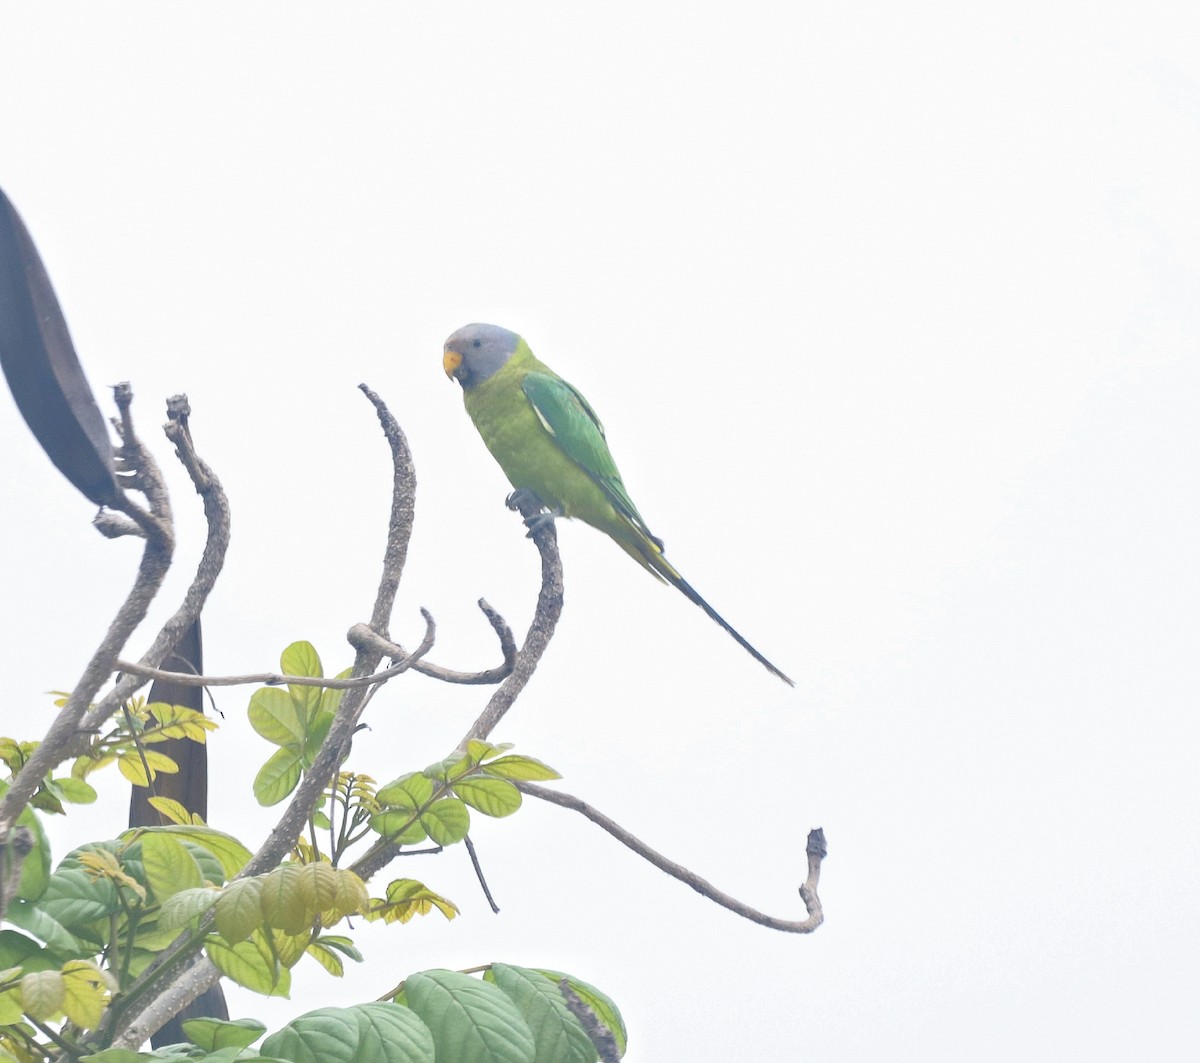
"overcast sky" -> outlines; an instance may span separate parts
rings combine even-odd
[[[640,861],[576,815],[535,803],[474,833],[501,915],[488,912],[461,848],[397,869],[456,899],[464,914],[365,933],[367,962],[339,983],[306,963],[290,1002],[231,991],[231,1011],[278,1024],[308,1008],[373,998],[416,969],[500,961],[566,969],[609,991],[630,1024],[629,1061],[1191,1060],[1200,1032],[1197,721],[1200,351],[1200,17],[1193,3],[907,4],[31,4],[0,5],[0,181],[36,238],[93,386],[132,381],[136,416],[168,470],[180,526],[179,561],[154,615],[165,616],[187,582],[204,533],[197,500],[157,431],[167,394],[190,395],[195,441],[231,494],[235,533],[227,567],[204,615],[208,672],[269,670],[292,639],[311,639],[332,673],[351,659],[343,633],[370,613],[389,502],[388,452],[358,382],[378,389],[408,432],[418,469],[417,526],[392,631],[414,645],[424,605],[438,618],[437,661],[467,670],[493,664],[497,651],[474,602],[484,595],[523,631],[537,595],[537,555],[502,502],[507,488],[441,369],[442,340],[469,320],[509,326],[595,405],[633,498],[685,577],[798,684],[787,690],[696,609],[587,526],[560,523],[567,609],[542,667],[496,736],[560,769],[563,785],[721,887],[774,914],[798,919],[807,829],[826,828],[825,926],[809,939],[776,934],[737,919]],[[88,504],[51,468],[2,391],[4,732],[35,738],[52,690],[72,686],[133,576],[138,546],[96,536]],[[350,764],[383,780],[441,758],[481,708],[487,693],[411,676],[381,692]],[[256,846],[273,819],[253,805],[249,781],[270,750],[245,721],[246,691],[221,690],[210,820]],[[53,827],[56,850],[120,829],[127,796],[113,773],[104,803]]]

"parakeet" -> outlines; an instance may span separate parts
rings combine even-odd
[[[522,336],[501,327],[477,323],[464,326],[449,337],[444,346],[443,366],[447,376],[458,381],[463,389],[465,407],[485,443],[515,489],[532,491],[554,516],[578,518],[605,533],[653,575],[675,587],[710,616],[771,673],[793,686],[793,681],[767,659],[707,603],[665,558],[663,542],[652,534],[631,499],[611,455],[600,420],[581,393],[536,358]]]

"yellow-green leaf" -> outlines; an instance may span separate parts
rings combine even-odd
[[[49,1020],[62,1011],[66,993],[62,974],[58,971],[49,970],[35,972],[25,975],[20,982],[20,993],[23,1010],[32,1018],[39,1020]]]
[[[420,816],[421,825],[429,836],[436,844],[445,846],[459,842],[469,832],[470,820],[469,811],[463,802],[455,798],[444,798],[433,803]]]
[[[65,993],[62,1008],[68,1019],[83,1029],[91,1029],[97,1025],[108,1003],[110,994],[106,979],[100,970],[87,961],[75,960],[65,964],[62,970],[62,977]]]
[[[261,994],[288,997],[290,989],[290,972],[279,967],[259,932],[249,939],[234,945],[227,944],[221,937],[211,936],[206,939],[206,950],[210,959],[221,972],[239,985]]]
[[[278,928],[289,934],[298,934],[310,928],[317,913],[305,904],[300,892],[301,866],[294,864],[284,864],[262,877],[261,908],[267,926]]]
[[[473,777],[460,780],[453,785],[454,793],[470,806],[489,816],[499,818],[510,815],[518,809],[522,802],[522,795],[511,783],[502,778]]]
[[[182,890],[200,888],[203,884],[203,878],[195,859],[178,840],[166,833],[148,832],[141,839],[142,861],[148,883],[156,898],[160,903]]]
[[[261,904],[261,895],[263,882],[262,878],[246,878],[234,881],[224,888],[217,899],[215,910],[215,926],[222,938],[231,945],[244,941],[265,922]]]
[[[502,778],[525,781],[545,781],[562,778],[557,771],[535,758],[519,755],[509,755],[483,764],[481,770],[487,774]]]

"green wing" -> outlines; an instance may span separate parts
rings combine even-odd
[[[523,377],[521,386],[543,426],[566,455],[584,470],[603,491],[616,510],[628,519],[662,550],[661,541],[651,534],[628,494],[609,450],[601,422],[584,397],[569,383],[552,374],[531,371]]]

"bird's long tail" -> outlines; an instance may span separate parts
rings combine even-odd
[[[675,587],[734,638],[744,649],[770,672],[792,687],[795,683],[760,652],[713,608],[681,575],[665,558],[658,540],[644,540],[640,537],[632,543],[621,542],[622,546],[644,567],[663,580]]]

